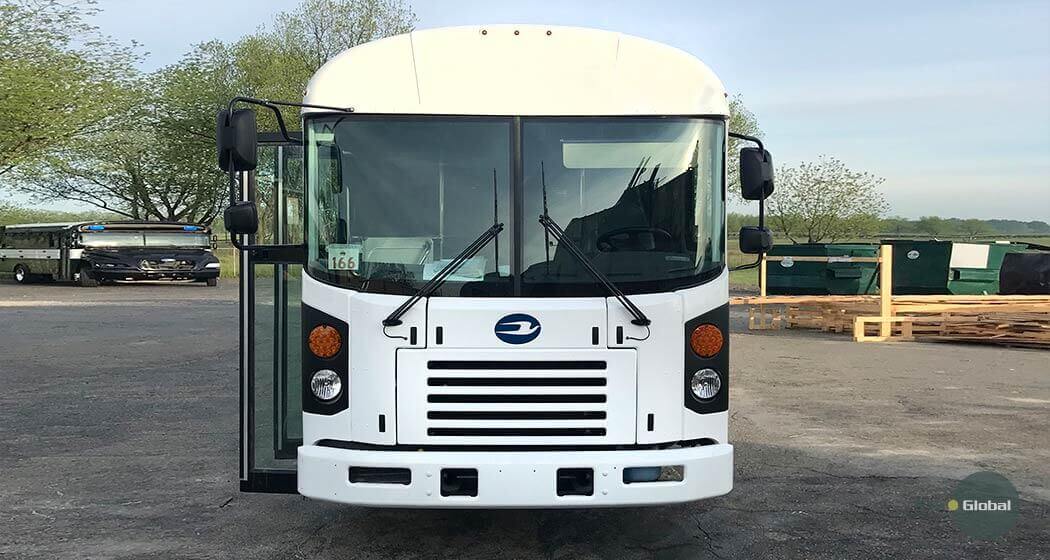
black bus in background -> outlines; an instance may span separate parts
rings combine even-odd
[[[102,221],[82,223],[0,225],[0,274],[12,274],[18,283],[49,280],[74,281],[85,287],[97,286],[101,282],[143,280],[192,280],[216,287],[220,271],[220,262],[213,254],[214,240],[209,227],[193,224],[177,223],[122,221]]]

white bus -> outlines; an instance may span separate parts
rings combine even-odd
[[[242,253],[242,491],[292,492],[327,501],[390,507],[601,507],[690,501],[729,493],[733,479],[733,448],[728,440],[729,364],[725,209],[728,105],[722,84],[709,68],[685,52],[641,38],[582,28],[502,25],[421,30],[357,46],[332,58],[311,79],[301,104],[237,98],[218,115],[219,162],[231,175],[231,203],[225,221]],[[258,146],[255,113],[247,105],[301,107],[302,137],[285,132]],[[761,201],[772,192],[771,160],[761,144],[740,151],[744,197]],[[741,231],[741,250],[757,254],[770,246],[770,232],[761,225]]]

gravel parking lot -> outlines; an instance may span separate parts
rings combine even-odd
[[[83,289],[57,284],[22,286],[0,283],[0,558],[789,558],[1050,558],[1050,373],[1045,352],[947,344],[858,345],[843,337],[791,332],[752,334],[744,332],[739,310],[734,315],[731,441],[736,444],[736,488],[727,496],[693,504],[640,509],[528,511],[381,510],[341,506],[285,495],[241,494],[237,486],[238,453],[237,292],[233,280],[220,286],[147,284]],[[987,469],[1009,477],[1021,494],[1018,523],[1006,536],[991,542],[971,540],[950,523],[945,501],[959,479]]]

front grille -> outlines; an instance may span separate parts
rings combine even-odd
[[[607,431],[603,428],[428,428],[428,435],[437,436],[604,436]]]
[[[605,386],[607,381],[603,378],[589,378],[583,377],[561,378],[538,378],[534,377],[524,378],[489,378],[477,377],[465,378],[443,377],[433,377],[428,379],[428,385],[433,386],[568,386]]]
[[[586,350],[578,351],[458,350],[399,350],[398,367],[398,443],[478,445],[581,444],[634,443],[635,357],[633,351]]]
[[[607,366],[606,361],[596,360],[574,361],[556,360],[431,360],[427,362],[428,369],[433,370],[605,370]]]
[[[492,406],[492,410],[446,410],[441,406],[426,411],[426,420],[473,420],[469,428],[449,426],[433,427],[434,422],[427,422],[426,436],[491,437],[523,437],[538,436],[561,437],[597,437],[606,435],[604,406],[607,399],[603,389],[609,384],[605,376],[606,362],[599,360],[539,360],[531,361],[513,360],[430,360],[426,362],[427,370],[442,372],[452,370],[471,372],[469,377],[428,376],[426,402],[447,405],[485,403]],[[503,410],[506,402],[524,405],[531,403],[569,403],[594,406],[584,408],[594,410],[537,411]],[[546,427],[550,420],[567,421],[580,420],[581,426]],[[593,376],[563,377],[560,372],[594,372]],[[504,376],[502,372],[531,372],[526,376]],[[435,388],[446,389],[452,393],[434,393]],[[501,426],[504,422],[513,422],[513,427]],[[548,375],[534,375],[540,371],[546,371]],[[539,393],[540,389],[551,392]]]
[[[431,403],[603,403],[607,401],[605,395],[580,394],[495,394],[487,395],[465,394],[455,394],[443,395],[429,395],[427,400]]]
[[[606,419],[606,411],[527,411],[516,412],[498,411],[428,411],[427,419],[448,420],[568,420]]]
[[[189,270],[193,270],[195,266],[194,261],[182,260],[165,260],[143,260],[139,262],[139,269],[150,271],[154,270],[158,271]]]
[[[607,362],[598,360],[429,360],[426,367],[433,374],[427,376],[428,404],[444,405],[430,408],[427,413],[427,435],[455,437],[570,437],[589,438],[605,436],[606,370]],[[573,410],[506,410],[507,405],[572,405]],[[461,410],[456,406],[462,404],[491,406]],[[470,372],[469,376],[447,376],[448,371]],[[515,372],[529,372],[524,375],[507,375]]]

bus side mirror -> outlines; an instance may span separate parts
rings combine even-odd
[[[237,235],[248,235],[256,233],[258,226],[258,217],[254,201],[241,201],[232,204],[224,210],[224,225],[226,230],[232,234]]]
[[[771,230],[765,227],[751,226],[746,226],[741,228],[739,235],[739,247],[741,252],[745,254],[758,254],[768,252],[773,246],[773,239]]]
[[[216,137],[218,161],[219,168],[224,171],[233,171],[237,172],[254,170],[257,165],[257,140],[256,113],[250,109],[241,109],[230,111],[223,109],[218,112],[216,122]]]
[[[756,148],[741,148],[740,153],[739,175],[742,197],[746,200],[763,200],[771,195],[774,189],[772,157],[767,150]]]

